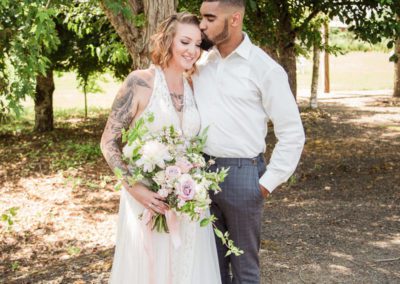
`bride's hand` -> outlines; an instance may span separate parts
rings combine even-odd
[[[162,200],[166,200],[158,194],[150,190],[144,185],[140,183],[137,183],[128,190],[131,195],[140,203],[146,208],[154,212],[161,214],[165,214],[165,213],[168,209],[168,208],[167,204]]]

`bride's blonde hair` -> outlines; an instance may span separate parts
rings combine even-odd
[[[196,26],[200,25],[199,19],[193,14],[186,12],[182,12],[180,13],[173,14],[168,17],[160,24],[156,33],[151,37],[150,42],[150,51],[151,57],[153,64],[159,65],[162,68],[168,67],[168,64],[172,57],[172,45],[176,32],[178,23],[185,24],[191,24]],[[195,64],[191,69],[187,71],[188,74],[192,74],[196,71]]]

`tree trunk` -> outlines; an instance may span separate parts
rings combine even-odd
[[[324,44],[325,48],[324,57],[324,92],[329,94],[331,89],[330,86],[330,56],[328,52],[327,51],[329,44],[329,35],[330,37],[329,28],[329,21],[326,21],[324,24]]]
[[[53,77],[53,70],[49,69],[46,74],[46,76],[40,75],[37,76],[36,91],[34,100],[35,104],[35,123],[34,130],[40,132],[50,131],[54,129],[53,122],[53,94],[55,87]]]
[[[397,39],[395,46],[395,53],[397,54],[398,58],[397,62],[395,64],[394,73],[394,88],[393,97],[400,97],[400,39]]]
[[[321,51],[318,43],[314,43],[313,54],[313,64],[312,75],[311,90],[310,103],[310,107],[313,109],[317,109],[318,107],[317,99],[318,91],[319,74],[320,60],[320,55]]]
[[[294,97],[296,98],[297,96],[297,72],[296,57],[294,45],[293,41],[293,46],[289,46],[283,47],[280,48],[280,63],[287,73],[288,75],[289,84]]]
[[[133,64],[132,68],[135,69],[146,67],[149,65],[149,54],[148,45],[150,37],[154,34],[159,23],[168,16],[175,12],[177,1],[173,0],[166,0],[162,1],[154,0],[128,0],[127,2],[132,13],[133,17],[144,14],[145,22],[143,26],[137,26],[130,20],[124,17],[121,13],[115,14],[107,5],[108,0],[102,0],[101,5],[107,17],[108,18],[123,42],[133,60]]]
[[[290,13],[289,10],[289,4],[285,1],[273,1],[279,12],[279,20],[277,24],[278,32],[277,36],[278,38],[278,46],[279,62],[288,74],[288,78],[291,90],[295,98],[297,94],[297,79],[296,70],[297,72],[295,46],[296,34],[292,26]]]
[[[278,52],[276,48],[274,48],[267,46],[263,46],[261,47],[264,52],[265,52],[273,59],[277,62],[280,62],[279,57],[279,56]]]

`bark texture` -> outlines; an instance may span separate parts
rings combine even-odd
[[[53,76],[53,70],[49,69],[46,74],[46,76],[41,75],[37,76],[36,91],[34,100],[35,104],[35,122],[34,131],[40,132],[44,132],[53,130],[54,126],[53,125],[54,121],[53,116],[53,93],[55,89],[54,81]]]
[[[150,62],[149,57],[149,40],[152,34],[154,34],[159,23],[171,14],[175,12],[176,8],[176,0],[145,0],[141,1],[137,0],[128,0],[127,2],[134,18],[144,14],[145,22],[143,26],[135,25],[135,21],[128,19],[121,13],[116,13],[110,9],[110,1],[104,0],[101,3],[103,10],[125,45],[133,61],[132,69],[144,68],[148,66]]]
[[[318,44],[314,44],[313,53],[313,61],[312,78],[311,87],[310,106],[313,110],[314,109],[318,108],[318,103],[317,99],[318,91],[319,73],[320,61],[320,54],[321,54],[319,45]]]
[[[394,89],[393,96],[396,97],[400,97],[400,40],[399,38],[396,42],[395,49],[396,55],[397,53],[398,59],[396,63],[395,62],[394,73]]]

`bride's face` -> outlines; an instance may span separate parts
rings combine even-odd
[[[200,55],[201,32],[198,26],[191,24],[185,24],[177,23],[176,33],[172,45],[172,57],[170,63],[176,65],[176,67],[181,68],[184,70],[188,70],[192,68],[194,64],[198,59]]]

